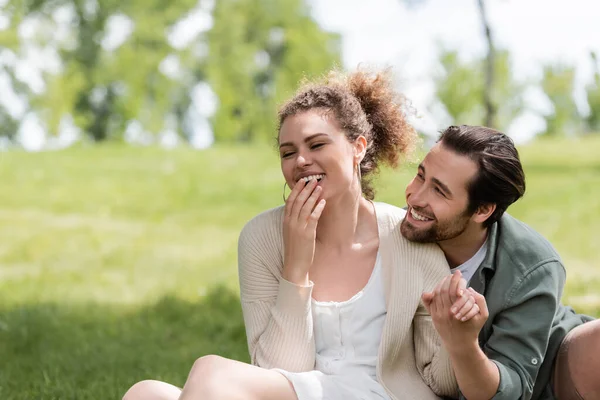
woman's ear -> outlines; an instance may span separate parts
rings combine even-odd
[[[355,140],[354,145],[354,155],[356,163],[356,164],[360,164],[360,162],[364,159],[366,152],[367,145],[367,141],[365,137],[361,135]]]

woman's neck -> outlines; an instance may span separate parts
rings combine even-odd
[[[373,203],[366,199],[361,195],[350,195],[328,200],[317,226],[317,241],[331,248],[336,248],[340,249],[359,244],[371,239],[377,235],[377,231],[376,216]]]

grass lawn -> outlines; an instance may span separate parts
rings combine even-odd
[[[0,153],[0,399],[118,399],[133,382],[146,378],[163,379],[181,386],[194,359],[209,352],[247,361],[244,331],[237,296],[236,239],[243,224],[259,212],[281,204],[282,180],[276,152],[270,147],[219,147],[200,152],[184,149],[169,151],[152,148],[101,146],[35,154],[16,152]],[[549,238],[563,256],[568,269],[568,283],[563,301],[584,312],[600,317],[600,257],[593,246],[600,226],[600,138],[577,141],[539,142],[520,148],[528,179],[527,196],[509,210]],[[404,188],[414,171],[414,165],[397,172],[385,171],[377,182],[378,200],[402,205]]]

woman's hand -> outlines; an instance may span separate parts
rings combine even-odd
[[[286,202],[283,231],[284,237],[284,264],[282,277],[292,283],[305,286],[309,284],[308,274],[314,258],[316,243],[316,230],[318,221],[325,206],[325,199],[318,200],[322,189],[317,184],[317,179],[312,179],[305,186],[302,180],[296,184]]]
[[[479,333],[488,317],[488,312],[485,298],[471,288],[466,288],[467,284],[458,271],[442,280],[432,292],[423,293],[422,299],[425,306],[432,317],[435,327],[449,351],[459,351],[463,346],[473,343],[477,343]]]

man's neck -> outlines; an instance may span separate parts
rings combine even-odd
[[[437,243],[443,251],[449,264],[450,268],[454,268],[464,263],[473,257],[486,241],[488,230],[487,228],[470,227],[460,235],[452,239],[451,239]]]

